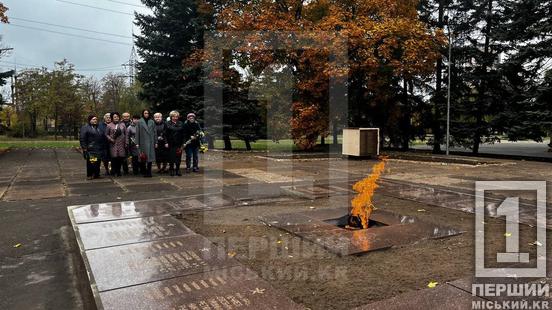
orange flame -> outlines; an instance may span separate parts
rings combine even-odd
[[[350,211],[351,216],[356,216],[360,218],[362,225],[364,229],[368,228],[368,224],[370,216],[374,208],[372,201],[375,190],[380,186],[376,183],[384,169],[388,158],[386,157],[380,157],[381,161],[372,168],[372,173],[366,178],[354,184],[353,188],[358,194],[353,198],[352,202],[351,213]]]

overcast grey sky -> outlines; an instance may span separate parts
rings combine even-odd
[[[65,58],[74,65],[80,74],[93,75],[99,78],[109,72],[125,72],[121,65],[127,62],[130,56],[132,45],[133,11],[148,12],[141,5],[140,0],[0,0],[10,9],[7,13],[11,25],[0,24],[0,33],[3,47],[10,47],[14,48],[10,56],[0,59],[0,70],[4,71],[12,67],[15,61],[19,70],[27,67],[40,66],[52,68],[55,61],[59,61]],[[82,36],[78,37],[44,31],[45,30]],[[79,31],[73,28],[87,29],[94,32]],[[89,39],[84,37],[94,38],[113,42],[100,41]],[[96,33],[98,32],[113,34],[118,36]],[[139,30],[134,26],[134,32]],[[59,27],[47,24],[63,26]]]

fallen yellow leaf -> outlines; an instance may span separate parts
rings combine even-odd
[[[438,282],[432,281],[430,281],[427,286],[429,288],[435,288],[438,284]]]
[[[14,248],[18,248],[22,246],[22,245],[23,244],[19,243],[13,246]]]
[[[510,237],[513,235],[510,233],[505,233],[504,236],[506,237]]]

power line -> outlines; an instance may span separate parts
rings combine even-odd
[[[84,7],[96,9],[110,12],[115,13],[127,15],[134,16],[134,14],[129,13],[105,8],[88,5],[85,4],[68,1],[62,0],[56,0],[56,1]]]
[[[31,64],[18,62],[12,62],[4,61],[0,60],[0,63],[4,63],[4,64],[13,66],[17,67],[21,67],[20,68],[24,66],[36,68],[47,68],[47,66]]]
[[[143,8],[147,8],[147,7],[143,5],[139,5],[126,2],[113,0],[108,0],[108,1],[124,5],[138,7]]]
[[[74,34],[63,32],[33,27],[29,26],[25,26],[11,23],[5,25],[23,28],[40,31],[48,32],[62,35],[76,37],[86,39],[99,41],[116,44],[128,46],[131,46],[132,44],[122,42],[118,41],[114,41],[103,39],[92,37]]]
[[[33,20],[21,18],[12,17],[10,16],[11,21],[12,20],[17,20],[32,23],[51,26],[58,27],[66,29],[70,29],[75,30],[89,32],[93,33],[106,35],[124,38],[132,39],[132,37],[117,34],[102,32],[75,27],[55,24],[44,22]]]
[[[5,61],[1,61],[0,59],[0,63],[4,63],[7,68],[10,68],[10,66],[14,66],[17,68],[23,69],[28,68],[32,68],[43,69],[41,68],[52,69],[49,66],[32,64],[18,62],[16,63]],[[92,72],[95,71],[99,72],[104,71],[115,71],[112,69],[121,68],[120,64],[117,66],[104,67],[96,68],[87,68],[81,69],[74,67],[74,70],[79,72],[88,71]]]

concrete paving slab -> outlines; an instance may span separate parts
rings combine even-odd
[[[151,184],[141,184],[129,185],[125,185],[125,189],[131,192],[152,192],[173,191],[178,190],[178,187],[165,183],[153,183]]]
[[[247,178],[257,181],[268,183],[273,183],[292,182],[295,180],[300,181],[292,177],[286,176],[280,174],[268,172],[258,169],[250,169],[246,168],[244,169],[227,169],[227,171]]]
[[[65,192],[62,184],[58,183],[58,184],[27,185],[17,185],[11,186],[7,192],[4,196],[3,200],[9,201],[18,200],[28,200],[39,199],[65,197]]]
[[[477,302],[484,302],[485,300],[475,296],[471,296],[471,294],[467,292],[445,284],[432,289],[424,289],[422,290],[409,292],[392,298],[381,301],[356,308],[356,310],[366,310],[395,309],[399,310],[406,309],[440,309],[459,310],[472,309],[472,301]]]
[[[69,254],[63,251],[57,251],[55,252],[40,252],[16,258],[2,257],[0,264],[0,309],[75,309],[80,302],[78,295],[73,294],[74,289],[70,279],[74,270],[69,269],[68,258]]]
[[[85,184],[79,183],[78,185],[72,184],[68,184],[67,188],[69,195],[87,195],[110,194],[119,193],[124,192],[122,188],[111,182],[92,182]]]

